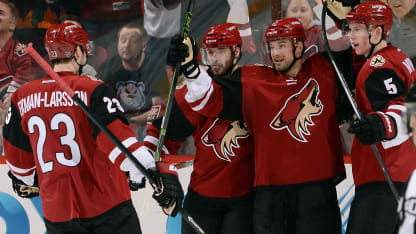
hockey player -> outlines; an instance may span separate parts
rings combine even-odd
[[[254,180],[254,156],[252,139],[243,120],[239,118],[231,120],[222,120],[217,117],[206,117],[197,113],[191,109],[186,100],[187,86],[176,89],[172,114],[167,130],[167,139],[171,141],[183,141],[188,135],[193,135],[196,148],[196,155],[187,195],[184,204],[184,209],[188,211],[199,225],[208,233],[232,233],[237,234],[252,233],[252,214],[253,198],[252,191]],[[239,68],[237,63],[241,56],[242,41],[237,28],[234,24],[227,23],[220,25],[214,25],[208,29],[202,41],[203,59],[204,63],[211,66],[207,73],[217,76],[227,76]],[[159,117],[148,130],[144,143],[151,148],[155,148],[161,122]],[[195,233],[186,222],[182,219],[182,234],[188,234]],[[174,65],[178,63],[176,55],[168,54],[168,64]],[[169,153],[175,153],[176,150],[169,141],[165,141],[165,146]],[[184,45],[180,45],[185,52],[189,49]],[[181,37],[177,37],[173,39],[182,43]]]
[[[45,224],[48,233],[141,233],[139,222],[133,206],[125,172],[129,172],[130,180],[140,182],[143,176],[133,164],[88,118],[86,114],[79,108],[65,91],[50,77],[45,78],[27,83],[19,88],[12,97],[12,102],[6,120],[4,131],[4,139],[7,164],[10,169],[9,175],[12,179],[14,191],[21,197],[32,197],[38,195],[34,190],[39,188],[42,201]],[[110,90],[103,82],[84,76],[77,75],[87,60],[86,56],[88,37],[84,30],[71,23],[52,25],[45,34],[45,44],[49,57],[54,65],[54,69],[78,96],[106,125],[148,170],[154,170],[155,164],[152,155],[136,139],[134,134],[128,126],[119,103]],[[169,171],[167,164],[158,162],[155,181],[160,182],[161,191],[153,196],[163,208],[172,208],[172,216],[176,215],[183,196],[182,188],[178,181],[176,172]]]
[[[414,205],[414,200],[416,196],[416,171],[413,172],[407,184],[405,192],[399,203],[398,209],[400,220],[400,228],[397,234],[415,234],[416,232],[415,224],[416,216],[416,208]],[[406,110],[404,118],[404,123],[407,128],[410,135],[412,135],[410,139],[414,147],[416,147],[416,85],[412,85],[407,95],[405,100]]]
[[[302,64],[301,59],[304,48],[305,32],[298,19],[289,18],[273,22],[267,29],[265,35],[269,55],[273,62],[274,67],[252,65],[241,67],[227,77],[214,76],[212,80],[205,71],[195,66],[195,62],[183,55],[183,70],[191,72],[188,76],[186,100],[193,110],[207,116],[218,116],[222,119],[234,119],[243,118],[254,140],[255,158],[255,168],[254,233],[309,233],[341,233],[341,221],[335,185],[345,177],[345,169],[343,165],[340,137],[335,109],[335,105],[338,89],[334,71],[328,61],[320,54],[315,55]]]
[[[412,62],[402,51],[386,42],[392,22],[392,11],[386,4],[379,2],[365,2],[354,7],[352,11],[347,14],[347,20],[350,30],[350,38],[355,49],[356,54],[365,56],[367,60],[357,76],[355,99],[360,110],[364,117],[361,121],[353,121],[347,131],[355,134],[351,152],[352,166],[355,187],[355,197],[352,203],[346,232],[350,234],[365,233],[395,233],[398,227],[397,202],[388,185],[370,146],[372,143],[376,145],[399,194],[403,192],[404,185],[411,173],[416,167],[415,151],[403,126],[402,122],[401,113],[405,108],[403,103],[405,95],[410,86],[415,80],[416,74]]]

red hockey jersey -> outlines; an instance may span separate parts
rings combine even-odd
[[[232,80],[219,77],[213,82],[209,79],[188,80],[187,84],[189,89],[187,101],[194,110],[207,116],[214,115],[220,113],[220,117],[227,119],[241,115],[246,122],[250,133],[253,135],[255,152],[255,187],[297,184],[330,179],[334,179],[339,176],[344,176],[345,171],[343,163],[340,136],[335,109],[335,103],[338,95],[338,91],[334,71],[326,59],[321,55],[314,55],[302,65],[302,69],[295,79],[286,76],[269,67],[263,66],[245,66],[233,73]],[[201,78],[207,73],[202,72]]]
[[[23,50],[26,46],[20,43],[11,37],[6,43],[4,47],[0,51],[0,59],[1,57],[0,66],[0,88],[9,83],[13,81],[20,85],[34,79],[39,72],[38,67],[34,65],[33,61],[29,55]]]
[[[371,58],[367,60],[363,67],[359,72],[356,83],[356,93],[355,97],[358,107],[363,115],[365,115],[371,112],[380,111],[394,118],[398,133],[395,138],[388,141],[383,141],[376,144],[383,160],[393,181],[402,182],[406,182],[412,172],[416,167],[416,151],[412,146],[405,127],[402,123],[401,112],[405,110],[404,102],[404,97],[411,84],[415,81],[416,75],[413,65],[409,58],[396,47],[389,45],[376,53]],[[353,173],[355,185],[358,186],[365,183],[376,181],[385,181],[384,175],[370,146],[362,146],[355,136],[354,138],[351,155]]]
[[[68,94],[64,91],[49,76],[42,79],[30,82],[22,86],[14,93],[4,129],[4,147],[7,163],[15,176],[29,185],[33,182],[34,170],[37,170],[44,215],[47,220],[54,222],[62,222],[77,218],[91,218],[103,213],[121,203],[130,199],[130,192],[125,173],[120,170],[119,166],[126,158],[106,136],[89,120],[87,116],[73,101]],[[93,80],[86,76],[76,76],[69,72],[60,72],[61,77],[65,80],[78,96],[107,126],[132,152],[141,146],[128,124],[121,122],[125,120],[120,110],[118,101],[114,98],[111,90],[100,81]]]
[[[201,115],[191,109],[186,101],[185,95],[188,91],[186,85],[181,88],[176,90],[174,104],[172,110],[166,136],[168,140],[179,141],[184,140],[188,135],[193,135],[196,148],[196,152],[194,164],[189,186],[194,191],[203,196],[214,198],[231,198],[245,195],[252,191],[254,180],[254,163],[253,140],[243,120],[220,120],[217,116],[210,118]],[[159,132],[157,128],[154,126],[148,129],[147,134],[144,140],[144,144],[152,148],[149,144],[156,145]],[[169,141],[165,141],[165,152],[173,153],[177,150]],[[152,124],[156,125],[156,121]]]

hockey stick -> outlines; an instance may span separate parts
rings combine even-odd
[[[155,153],[155,161],[159,161],[161,156],[162,149],[164,142],[169,119],[170,118],[173,100],[176,88],[177,81],[180,74],[181,65],[179,63],[175,68],[172,81],[169,92],[168,99],[166,106],[165,112],[162,121],[159,136],[157,146]],[[187,38],[190,30],[190,25],[192,17],[192,12],[194,5],[195,0],[189,0],[188,7],[187,11],[185,15],[185,21],[182,30],[182,38]]]
[[[147,170],[118,139],[102,122],[99,118],[96,117],[94,113],[92,113],[86,105],[75,93],[70,87],[50,66],[38,53],[32,46],[31,42],[28,47],[24,49],[42,68],[51,78],[55,80],[60,87],[67,93],[82,110],[97,127],[117,146],[136,167],[147,179],[155,191],[158,192],[159,188],[155,180],[154,181],[155,175],[152,170]],[[203,234],[205,233],[195,221],[189,215],[185,210],[181,208],[179,212],[182,216],[198,233]]]
[[[327,13],[327,9],[328,9],[326,1],[322,1],[323,6],[321,22],[322,26],[322,30],[324,42],[324,44],[333,67],[346,94],[349,101],[352,106],[355,113],[359,120],[363,119],[361,112],[360,112],[351,92],[347,84],[343,75],[335,61],[328,41],[326,29],[326,24],[325,20]],[[372,144],[371,147],[374,154],[382,170],[388,184],[396,200],[399,201],[400,198],[397,190],[394,185],[392,180],[379,152],[375,144]]]

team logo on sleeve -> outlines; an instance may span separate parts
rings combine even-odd
[[[378,67],[384,65],[386,61],[385,60],[381,55],[377,55],[375,56],[371,59],[370,66]]]
[[[230,157],[234,157],[235,155],[233,148],[240,148],[240,145],[238,143],[238,139],[242,138],[246,138],[250,135],[248,131],[247,127],[244,121],[238,120],[233,121],[231,120],[220,120],[217,118],[211,126],[203,135],[201,139],[205,146],[211,146],[214,150],[217,156],[221,159],[229,162],[231,161]]]
[[[311,135],[308,129],[308,125],[313,126],[315,125],[311,118],[313,116],[320,115],[323,109],[323,105],[319,99],[319,85],[315,79],[311,78],[303,88],[297,93],[289,97],[286,101],[283,107],[274,118],[272,122],[270,123],[270,127],[275,130],[282,130],[287,129],[291,136],[295,139],[301,142],[307,142],[304,135]]]
[[[15,47],[15,51],[14,49],[15,54],[19,55],[17,56],[21,56],[27,53],[23,50],[27,47],[26,45],[21,43],[17,43]]]

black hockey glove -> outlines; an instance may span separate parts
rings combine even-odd
[[[335,106],[337,116],[338,120],[338,123],[341,124],[345,122],[348,122],[352,120],[354,113],[352,106],[347,97],[345,94],[341,94],[338,99]]]
[[[189,57],[188,46],[183,43],[183,39],[181,35],[175,35],[171,40],[170,46],[168,51],[167,60],[167,64],[173,67],[185,61],[185,58]]]
[[[146,180],[145,177],[143,177],[141,182],[139,183],[135,181],[128,179],[128,182],[129,186],[131,191],[138,191],[138,189],[144,188],[146,184]],[[126,172],[127,179],[128,178],[129,178],[128,172]]]
[[[364,145],[369,145],[373,144],[382,140],[390,140],[396,136],[396,125],[394,119],[388,115],[384,113],[380,112],[374,112],[364,116],[362,120],[356,120],[351,123],[349,129],[348,127],[348,132],[356,135],[359,141]]]
[[[187,78],[196,78],[199,74],[199,67],[198,62],[196,58],[198,54],[198,49],[196,44],[194,40],[189,37],[184,40],[180,35],[177,35],[172,38],[168,53],[167,60],[167,64],[174,67],[179,64],[181,64],[181,70]]]
[[[39,192],[40,192],[38,184],[37,174],[35,174],[35,180],[34,185],[31,186],[27,185],[23,182],[17,178],[10,172],[9,170],[8,175],[12,180],[12,184],[14,192],[20,197],[25,198],[31,198],[39,196]]]
[[[158,162],[157,167],[158,171],[156,173],[155,180],[157,184],[159,190],[154,192],[153,197],[158,203],[162,208],[165,214],[170,216],[175,217],[181,207],[184,196],[183,190],[181,185],[178,179],[178,175],[176,171],[169,168],[169,163],[165,162]]]

